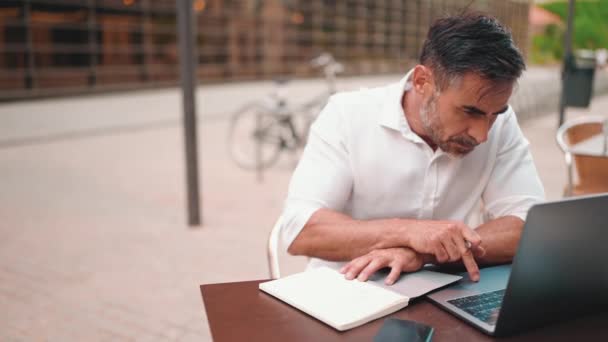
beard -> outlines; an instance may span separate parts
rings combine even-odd
[[[465,134],[451,137],[445,139],[441,138],[445,135],[445,130],[436,107],[439,92],[435,92],[428,101],[422,104],[420,111],[421,122],[426,133],[433,143],[446,153],[456,157],[463,157],[474,149],[478,144],[474,138]]]

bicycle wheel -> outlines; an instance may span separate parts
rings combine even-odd
[[[277,117],[259,105],[250,105],[235,114],[230,125],[228,137],[228,143],[229,153],[234,162],[241,168],[253,170],[258,169],[262,170],[269,167],[275,163],[279,157],[282,148],[283,140],[280,134],[280,124]]]

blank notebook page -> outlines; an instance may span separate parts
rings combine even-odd
[[[346,280],[343,275],[336,271],[325,267],[321,267],[276,280],[259,284],[260,289],[339,330],[347,330],[396,311],[406,306],[410,298],[365,282]]]

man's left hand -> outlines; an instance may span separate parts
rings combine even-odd
[[[390,267],[391,271],[384,282],[388,285],[392,285],[398,278],[402,272],[413,272],[419,270],[424,264],[423,256],[409,248],[390,248],[375,250],[365,255],[354,259],[341,268],[340,272],[345,274],[346,279],[351,280],[355,278],[361,281],[367,281],[372,274],[385,267]]]

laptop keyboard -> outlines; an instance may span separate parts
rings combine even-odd
[[[489,292],[477,295],[459,298],[447,301],[449,303],[470,314],[480,320],[490,325],[495,325],[497,320],[501,304],[505,293],[505,289]]]

